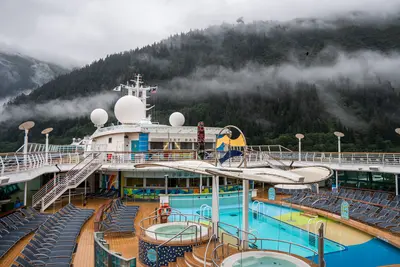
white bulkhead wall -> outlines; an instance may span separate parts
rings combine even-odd
[[[137,133],[118,133],[120,134],[107,135],[99,137],[94,140],[95,141],[95,145],[101,149],[99,150],[112,151],[130,151],[131,149],[131,140],[138,140],[139,138],[139,134]],[[125,136],[126,134],[129,138],[124,138]]]

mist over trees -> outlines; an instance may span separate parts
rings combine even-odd
[[[0,150],[5,151],[14,151],[23,143],[23,133],[16,128],[23,120],[32,119],[38,124],[31,131],[31,141],[44,142],[40,131],[47,127],[53,127],[50,142],[69,144],[73,138],[91,134],[95,129],[88,118],[94,106],[109,110],[109,123],[116,122],[113,116],[113,96],[109,95],[111,88],[132,78],[135,73],[143,74],[146,84],[159,86],[158,94],[152,94],[149,102],[157,106],[152,112],[152,120],[168,125],[168,116],[175,111],[181,111],[186,117],[185,125],[196,125],[199,120],[204,121],[206,126],[222,126],[233,123],[243,130],[250,144],[280,144],[297,150],[297,139],[293,136],[299,132],[304,133],[303,150],[336,151],[336,140],[333,131],[344,131],[343,151],[394,151],[400,147],[400,138],[393,130],[399,126],[400,77],[397,73],[400,65],[400,22],[394,18],[383,23],[360,23],[341,21],[331,22],[327,25],[301,22],[285,24],[258,22],[246,24],[214,26],[204,30],[197,30],[173,36],[160,42],[138,49],[110,55],[80,69],[59,77],[36,90],[29,95],[18,97],[4,109],[0,117]],[[80,112],[67,112],[75,107]]]

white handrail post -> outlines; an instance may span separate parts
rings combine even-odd
[[[243,180],[243,205],[242,210],[243,216],[243,220],[242,225],[243,223],[242,229],[243,227],[242,240],[244,241],[243,244],[243,248],[244,250],[248,249],[248,235],[249,227],[248,218],[249,194],[249,180]]]
[[[23,151],[24,155],[24,164],[26,167],[27,162],[27,158],[28,146],[28,134],[29,130],[27,129],[25,129],[24,143],[24,147]]]
[[[1,155],[0,158],[0,162],[2,167],[1,170],[1,175],[5,174],[4,173],[5,167],[4,162]]]
[[[49,142],[49,135],[50,134],[46,133],[46,138],[45,153],[45,163],[47,164],[49,163],[48,160]]]
[[[212,216],[213,230],[213,234],[215,234],[218,238],[218,233],[219,213],[219,176],[212,175]]]
[[[27,184],[28,186],[28,181],[25,181],[24,186],[24,205],[27,206],[27,189],[28,191]]]

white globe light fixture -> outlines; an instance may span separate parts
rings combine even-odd
[[[175,112],[171,114],[169,118],[170,125],[174,127],[178,127],[183,126],[184,122],[185,122],[185,118],[183,114],[179,112]]]
[[[146,116],[145,108],[144,105],[140,99],[134,96],[130,95],[126,95],[126,96],[121,97],[117,102],[114,107],[114,112],[117,119],[120,123],[125,124],[131,124],[140,123]]]
[[[108,116],[107,112],[103,109],[98,108],[98,109],[93,110],[90,116],[92,122],[95,126],[99,128],[103,126],[108,120]]]

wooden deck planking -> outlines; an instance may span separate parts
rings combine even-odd
[[[0,266],[10,266],[14,263],[15,259],[19,256],[24,248],[29,242],[33,236],[33,232],[22,239],[10,250],[0,259]]]
[[[78,241],[78,247],[73,261],[74,267],[94,267],[94,217],[92,217],[84,226]],[[124,258],[138,257],[138,239],[136,236],[119,234],[112,234],[110,235],[106,235],[105,238],[109,244],[112,251],[120,252]],[[135,219],[135,226],[137,234],[140,230],[138,226],[141,219],[146,217],[150,213],[159,205],[158,203],[140,202],[142,203],[131,202],[127,205],[140,206],[138,213]],[[89,199],[87,208],[98,208],[108,200],[96,199]],[[137,266],[141,266],[138,260],[137,258]]]
[[[77,241],[78,244],[76,252],[73,257],[73,263],[74,267],[94,267],[94,216],[92,216],[83,226]],[[126,258],[134,257],[138,258],[138,239],[136,236],[116,235],[106,236],[106,240],[109,242],[111,250],[119,252]],[[11,266],[14,261],[21,253],[23,249],[33,236],[33,233],[18,242],[4,257],[0,259],[0,266]],[[127,205],[132,205],[141,206],[135,220],[135,225],[137,233],[141,233],[138,226],[141,219],[144,218],[158,207],[158,203],[145,202],[141,203],[131,202]],[[87,206],[83,208],[82,201],[79,197],[78,199],[72,199],[72,203],[79,208],[94,209],[96,210],[108,200],[104,199],[88,199]],[[44,212],[51,213],[60,209],[61,205],[59,205],[54,207],[50,207]],[[142,266],[137,260],[137,266]],[[66,204],[64,200],[64,205]]]

